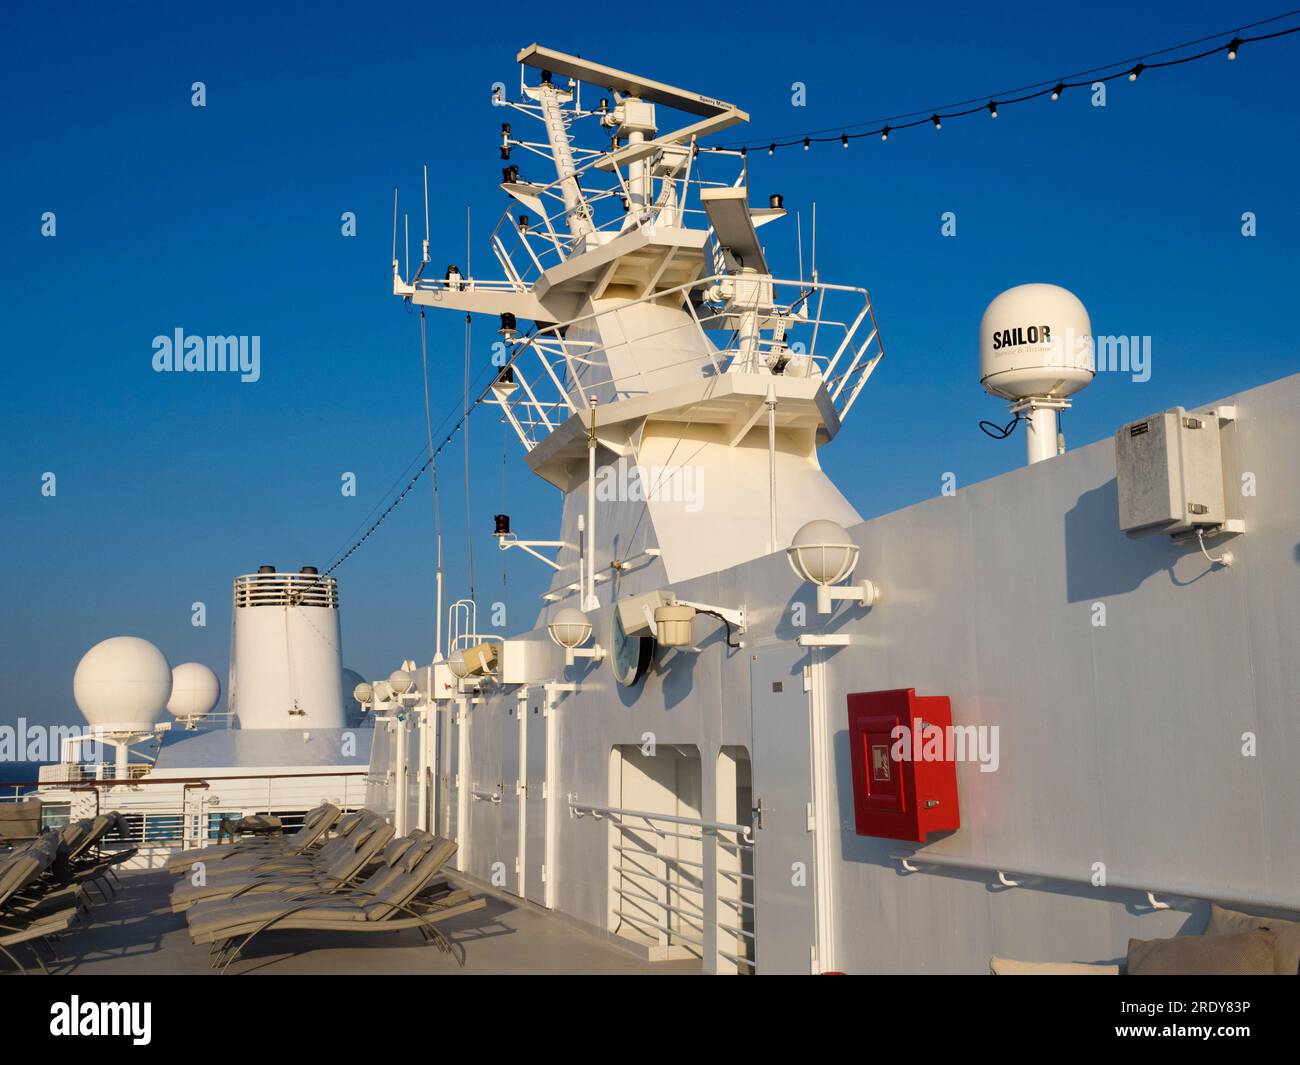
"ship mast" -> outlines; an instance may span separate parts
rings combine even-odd
[[[553,84],[551,72],[545,71],[539,86],[525,89],[526,94],[537,101],[540,107],[564,204],[569,231],[575,242],[580,241],[593,231],[590,208],[580,187],[569,130],[569,119],[561,105],[572,100],[573,90],[562,92]]]

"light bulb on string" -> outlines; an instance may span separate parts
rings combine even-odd
[[[1130,82],[1135,82],[1145,68],[1143,63],[1139,63],[1129,72],[1129,78]]]
[[[849,145],[849,141],[847,133],[842,133],[841,140],[842,147],[847,149]]]
[[[806,152],[810,149],[811,143],[809,136],[803,139],[803,148]]]
[[[881,137],[882,141],[887,141],[892,127],[885,125],[881,131]]]
[[[1230,60],[1235,60],[1239,49],[1243,42],[1239,37],[1234,37],[1227,47],[1227,58]]]
[[[931,120],[936,130],[941,129],[941,121],[940,117],[937,113],[933,114]]]
[[[996,101],[990,101],[987,106],[990,113],[990,117],[996,119],[998,115],[997,105]]]
[[[1065,87],[1064,84],[1058,83],[1053,89],[1051,93],[1051,98],[1054,102],[1059,99]]]

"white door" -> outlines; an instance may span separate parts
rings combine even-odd
[[[812,779],[809,700],[803,682],[804,652],[784,647],[751,653],[752,747],[753,797],[756,812],[754,837],[756,968],[759,974],[806,974],[812,971],[816,937],[816,847],[811,825]]]
[[[525,738],[523,815],[524,897],[540,905],[547,906],[545,872],[549,798],[547,784],[547,749],[550,718],[547,705],[547,695],[543,688],[530,689],[528,699],[523,705]]]

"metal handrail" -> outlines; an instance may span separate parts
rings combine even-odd
[[[658,820],[670,823],[695,826],[705,830],[733,832],[740,834],[748,842],[752,842],[752,825],[748,826],[734,823],[710,821],[673,815],[579,802],[569,796],[569,807],[574,816],[581,817],[588,813],[598,818],[607,815],[621,817],[635,817],[651,822]]]
[[[1200,887],[1165,884],[1153,887],[1149,883],[1125,878],[1118,879],[1107,875],[1105,884],[1098,886],[1089,878],[1021,864],[992,863],[985,860],[959,856],[933,855],[916,852],[891,855],[909,873],[924,872],[923,865],[997,873],[1000,886],[1024,886],[1022,881],[1010,881],[1006,875],[1084,885],[1104,890],[1136,891],[1145,894],[1154,909],[1168,908],[1167,904],[1157,902],[1154,897],[1158,894],[1176,898],[1210,900],[1242,906],[1300,912],[1300,894],[1288,898],[1253,892],[1219,894]]]
[[[642,303],[677,295],[683,298],[689,319],[639,339],[645,341],[677,333],[683,327],[693,325],[698,343],[684,347],[688,357],[674,363],[654,367],[655,374],[682,365],[698,365],[705,376],[721,374],[741,348],[736,336],[718,347],[708,333],[726,329],[732,315],[725,310],[699,309],[684,294],[737,281],[733,275],[717,273],[646,294],[612,309],[589,311],[516,340],[510,358],[501,371],[512,370],[519,390],[513,395],[498,388],[496,379],[483,389],[479,401],[499,408],[527,451],[533,448],[573,411],[590,406],[592,390],[614,388],[616,400],[644,394],[634,380],[618,381],[605,366],[595,373],[595,357],[608,347],[588,340],[567,340],[573,327]],[[781,321],[780,335],[758,339],[757,349],[760,355],[779,349],[789,353],[793,364],[807,364],[807,376],[821,379],[842,422],[884,353],[869,292],[859,287],[772,277],[764,280],[775,295],[779,290],[795,290],[801,295],[787,304],[774,303],[762,318]],[[823,314],[824,298],[828,292],[860,297],[863,305],[844,320]],[[833,357],[817,352],[818,336],[823,329],[841,338]],[[542,370],[530,381],[521,369],[523,355],[531,350]],[[813,332],[811,342],[791,341],[788,331],[811,325]],[[815,311],[803,306],[813,291],[820,294]],[[870,327],[865,340],[850,344],[864,324]]]

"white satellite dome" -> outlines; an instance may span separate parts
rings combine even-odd
[[[219,679],[211,669],[199,662],[185,662],[172,669],[172,692],[165,708],[175,717],[184,721],[193,721],[204,717],[214,709],[220,697],[221,687]]]
[[[149,731],[167,704],[172,692],[172,671],[166,658],[160,650],[148,641],[137,637],[121,636],[105,640],[91,648],[79,662],[73,680],[74,700],[90,725],[110,732]]]
[[[1055,285],[1038,283],[1015,286],[996,297],[987,307],[980,324],[980,381],[987,392],[1013,401],[1029,398],[1065,398],[1082,389],[1094,379],[1095,355],[1089,315],[1080,300],[1070,291]]]

